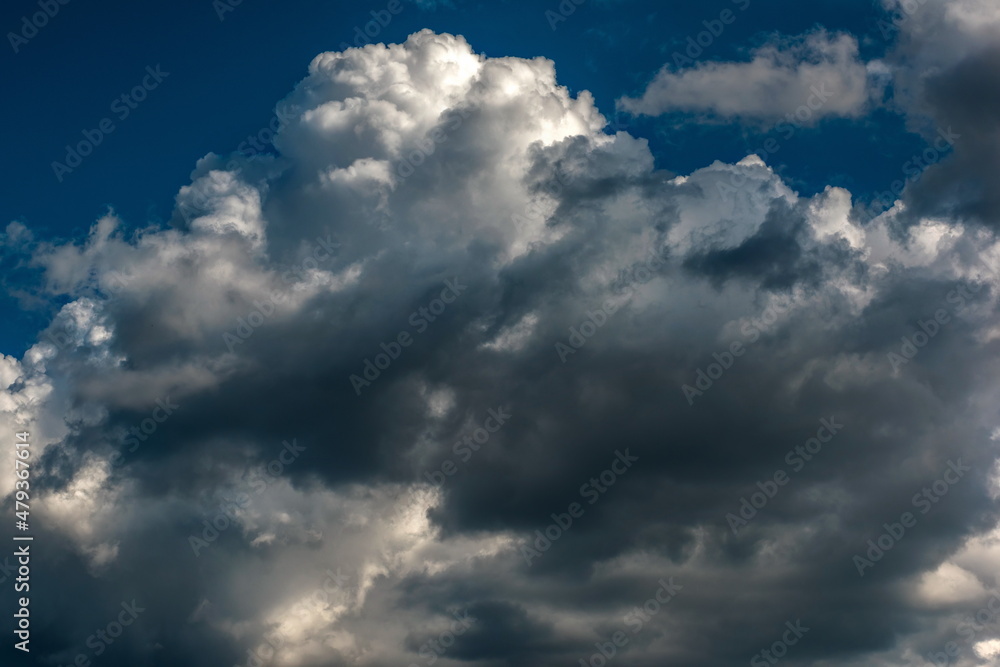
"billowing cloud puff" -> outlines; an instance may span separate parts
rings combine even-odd
[[[269,156],[205,156],[178,195],[173,226],[126,235],[110,212],[80,245],[23,242],[47,295],[64,305],[23,359],[0,359],[0,424],[33,432],[39,568],[47,571],[32,618],[47,631],[32,650],[56,664],[95,654],[86,639],[131,604],[143,611],[101,664],[245,664],[259,658],[280,665],[568,665],[586,661],[616,636],[623,665],[742,664],[795,631],[787,665],[900,665],[962,638],[955,625],[987,603],[995,578],[997,390],[996,242],[978,226],[928,216],[904,225],[905,204],[861,225],[842,187],[803,197],[756,156],[679,175],[658,170],[643,139],[611,133],[588,92],[572,95],[558,83],[552,61],[480,57],[461,37],[422,31],[402,43],[320,54],[280,108],[290,114]],[[818,66],[846,74],[847,115],[856,112],[862,78],[850,39],[827,36],[804,42],[824,54]],[[786,110],[798,72],[773,51],[761,64],[776,67]],[[975,650],[986,655],[999,633],[993,624],[975,633]],[[973,644],[965,642],[960,665],[977,664]]]
[[[903,198],[914,221],[930,216],[944,216],[995,229],[1000,223],[1000,181],[998,115],[1000,100],[996,93],[1000,76],[1000,6],[987,0],[953,0],[941,3],[886,0],[882,3],[891,11],[891,19],[881,23],[883,33],[895,40],[887,60],[892,68],[896,103],[907,114],[912,128],[928,137],[936,150],[930,150],[901,166],[901,174],[911,184]],[[921,170],[918,175],[912,171],[914,163]]]

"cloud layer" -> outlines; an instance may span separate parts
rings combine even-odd
[[[96,652],[87,637],[133,599],[145,610],[101,664],[244,664],[258,654],[280,665],[568,665],[588,661],[620,632],[618,661],[634,665],[743,664],[781,640],[789,625],[808,628],[783,659],[789,665],[905,665],[961,641],[960,666],[981,664],[972,645],[1000,637],[995,623],[965,638],[957,625],[985,604],[996,582],[996,294],[1000,247],[978,222],[921,216],[903,202],[863,225],[850,192],[833,186],[813,197],[801,196],[756,156],[679,175],[656,169],[644,139],[610,133],[589,92],[571,96],[548,59],[485,58],[459,37],[422,30],[403,43],[321,54],[279,108],[289,119],[275,137],[273,155],[205,156],[179,194],[173,225],[125,236],[113,212],[98,221],[82,244],[49,245],[14,225],[6,238],[38,268],[44,294],[66,304],[25,357],[0,362],[0,424],[31,429],[37,459],[39,567],[50,571],[34,618],[49,630],[34,651],[59,664]],[[767,46],[748,63],[669,73],[646,103],[768,119],[787,112],[814,83],[836,86],[829,113],[856,115],[865,103],[865,73],[852,38],[817,33],[788,51]],[[870,546],[909,510],[917,521],[877,559]],[[977,161],[959,144],[954,159]]]

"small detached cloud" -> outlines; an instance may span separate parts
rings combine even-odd
[[[858,43],[854,36],[820,30],[792,38],[776,39],[752,51],[748,62],[706,62],[684,68],[668,65],[661,69],[640,97],[619,99],[619,107],[632,113],[652,116],[675,112],[699,114],[718,119],[739,119],[773,124],[805,106],[812,111],[808,118],[813,122],[825,117],[858,117],[867,111],[877,78],[859,58]]]

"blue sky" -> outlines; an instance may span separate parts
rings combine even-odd
[[[112,207],[130,228],[168,223],[178,188],[187,183],[195,162],[209,152],[225,154],[272,121],[274,106],[304,74],[314,55],[356,41],[355,30],[386,6],[364,3],[322,2],[267,3],[247,0],[222,12],[207,1],[84,4],[70,1],[26,44],[3,49],[3,86],[18,93],[0,112],[7,133],[0,215],[6,221],[22,221],[41,239],[81,238],[100,215]],[[423,27],[466,36],[473,48],[488,55],[543,56],[555,61],[560,82],[574,92],[590,90],[604,115],[614,117],[617,98],[638,94],[666,62],[733,2],[673,3],[590,0],[552,28],[545,11],[558,11],[558,3],[510,2],[403,3],[403,11],[376,34],[376,41],[399,41]],[[848,187],[858,198],[885,188],[908,157],[924,147],[898,114],[878,112],[859,120],[831,119],[797,132],[768,162],[794,187],[809,195],[830,184]],[[797,1],[758,1],[751,3],[698,60],[738,60],[776,33],[796,34],[820,27],[857,34],[864,58],[881,57],[889,46],[876,21],[885,15],[868,2],[824,0],[805,7]],[[735,162],[779,133],[734,122],[698,124],[674,117],[632,117],[622,114],[617,119],[628,132],[648,140],[659,167],[684,174],[718,159]],[[78,141],[105,117],[116,118],[110,107],[114,99],[141,82],[147,66],[157,65],[170,74],[76,169],[57,180],[51,162],[65,159],[67,145]],[[0,300],[7,325],[0,335],[0,350],[20,355],[53,312],[22,307],[6,293]],[[20,27],[23,16],[39,11],[34,2],[5,3],[0,20],[7,31]]]

